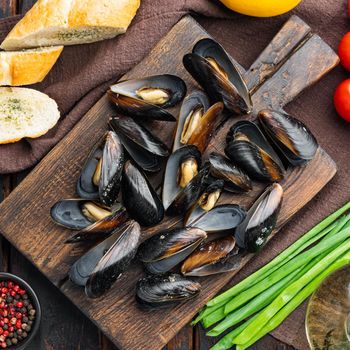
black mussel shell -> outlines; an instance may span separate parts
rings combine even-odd
[[[250,191],[252,188],[252,184],[250,178],[239,168],[232,163],[229,159],[224,156],[214,152],[209,155],[210,171],[211,175],[217,178],[221,179],[225,181],[225,190],[236,193],[241,193]]]
[[[192,227],[196,227],[206,231],[208,233],[226,231],[234,229],[242,223],[246,216],[246,212],[239,205],[233,204],[224,204],[213,207],[215,208],[208,211],[202,211],[201,215],[194,215],[194,213],[187,218],[186,225]]]
[[[180,191],[172,202],[167,208],[166,213],[170,215],[176,215],[185,213],[189,208],[193,206],[207,186],[207,182],[209,174],[209,165],[205,163],[202,169],[198,173],[187,185],[187,186]]]
[[[77,193],[81,198],[92,199],[100,199],[101,203],[108,206],[112,206],[117,200],[120,187],[121,174],[124,162],[124,152],[123,147],[116,133],[112,131],[108,131],[104,136],[101,142],[100,140],[90,153],[87,160],[84,165],[77,184]]]
[[[69,272],[69,277],[72,282],[76,284],[81,286],[85,286],[91,274],[94,270],[101,259],[111,248],[118,240],[122,236],[125,234],[130,235],[131,239],[134,235],[134,233],[131,234],[130,231],[135,231],[135,236],[139,230],[140,232],[139,226],[136,222],[130,221],[115,229],[110,236],[92,248],[75,262],[72,266]],[[130,251],[129,249],[124,252]],[[124,235],[123,241],[125,237]]]
[[[137,166],[130,161],[125,162],[122,184],[122,195],[123,203],[129,215],[143,226],[153,226],[160,222],[164,216],[164,208],[162,202],[144,174]]]
[[[207,111],[210,106],[209,100],[206,94],[200,90],[196,90],[186,97],[183,102],[179,113],[173,147],[173,152],[182,146],[181,139],[182,134],[186,119],[190,116],[197,115],[203,115]]]
[[[100,203],[84,199],[66,199],[58,202],[52,206],[50,213],[54,222],[69,229],[78,230],[85,229],[92,225],[98,224],[102,226],[111,219],[114,209],[108,208],[100,204]]]
[[[119,115],[110,119],[110,124],[113,130],[115,130],[119,136],[123,145],[129,154],[138,165],[146,171],[155,172],[160,170],[160,164],[161,158],[169,156],[169,152],[165,144],[159,139],[153,135],[143,126],[131,118],[126,116]]]
[[[211,39],[201,39],[194,47],[192,53],[184,56],[183,62],[185,67],[193,77],[205,90],[213,101],[223,101],[227,109],[236,113],[249,113],[252,109],[252,104],[251,97],[245,82],[237,68],[232,62],[229,56],[223,48],[218,43]]]
[[[168,159],[164,175],[164,181],[162,195],[163,205],[166,210],[182,189],[181,184],[184,181],[179,178],[185,178],[191,180],[191,176],[196,176],[201,166],[201,154],[196,146],[191,145],[183,146],[172,153]],[[181,173],[185,171],[189,173],[186,177]],[[190,164],[185,167],[184,164]]]
[[[181,228],[158,233],[150,238],[141,245],[138,252],[138,257],[145,265],[146,269],[150,272],[155,274],[164,273],[170,270],[182,261],[207,237],[206,232],[197,228]]]
[[[230,271],[235,270],[240,267],[243,255],[236,246],[234,237],[230,235],[225,237],[201,244],[183,263],[181,267],[181,273],[186,276],[206,276]]]
[[[125,222],[128,218],[128,213],[124,207],[120,207],[113,209],[112,214],[104,219],[96,222],[82,229],[77,233],[71,237],[66,240],[65,243],[76,243],[86,241],[91,241],[105,238],[107,236],[119,226]]]
[[[191,224],[194,221],[212,209],[213,209],[219,199],[223,189],[224,185],[224,180],[217,180],[209,177],[207,181],[208,185],[207,186],[199,198],[196,202],[188,211],[185,216],[185,220],[184,221],[186,226]]]
[[[119,82],[111,86],[108,94],[112,102],[116,103],[116,108],[120,113],[134,117],[144,117],[158,120],[171,121],[177,120],[168,112],[164,109],[174,106],[183,99],[186,93],[186,83],[180,78],[173,75],[166,74],[164,75],[151,76],[146,78],[129,80]]]
[[[256,201],[249,210],[245,219],[237,228],[235,234],[237,245],[242,248],[254,253],[260,250],[265,245],[268,238],[274,229],[276,225],[282,202],[283,196],[283,189],[279,184],[275,183],[265,190],[265,191]]]
[[[285,170],[281,161],[257,125],[248,121],[241,121],[232,126],[227,136],[228,144],[225,149],[225,153],[230,159],[232,161],[240,167],[252,178],[259,181],[268,182],[273,182],[282,180],[284,176]]]
[[[180,275],[171,273],[166,275],[151,275],[141,279],[137,282],[136,289],[136,299],[141,307],[148,309],[167,307],[192,298],[196,296],[200,293],[201,287],[199,283],[186,278]]]
[[[110,289],[112,285],[128,267],[136,254],[140,239],[141,233],[140,227],[138,223],[134,221],[129,221],[119,233],[119,235],[115,241],[108,247],[108,249],[98,261],[88,279],[85,286],[85,293],[90,298],[97,298],[101,296]]]
[[[302,122],[291,116],[285,113],[273,110],[263,110],[258,113],[258,118],[263,128],[271,139],[292,165],[296,166],[304,164],[312,159],[315,155],[318,148],[318,144],[316,139],[308,128]]]

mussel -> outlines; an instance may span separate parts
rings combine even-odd
[[[260,123],[267,134],[278,148],[291,164],[295,166],[302,165],[311,160],[316,154],[318,148],[318,144],[316,139],[308,128],[300,121],[286,113],[274,110],[266,110],[259,111],[258,118]]]
[[[119,205],[115,205],[111,208],[104,206],[97,202],[81,199],[66,199],[58,202],[50,209],[51,217],[57,224],[73,230],[80,230],[77,234],[66,242],[75,242],[103,237],[111,232],[128,218],[127,217],[126,209]]]
[[[245,82],[238,69],[232,62],[229,56],[220,44],[211,39],[207,38],[197,42],[190,54],[186,54],[183,59],[183,63],[186,69],[208,94],[213,102],[222,101],[228,110],[237,113],[250,113],[252,109],[252,102],[250,94]]]
[[[130,117],[119,115],[110,119],[110,124],[112,128],[119,136],[123,145],[129,154],[140,167],[146,171],[155,172],[160,170],[160,162],[162,158],[168,156],[169,152],[165,144],[159,139],[153,135],[143,126]]]
[[[109,131],[97,145],[93,149],[84,165],[77,184],[77,193],[81,198],[92,199],[100,199],[101,203],[108,206],[112,206],[117,200],[120,187],[120,182],[124,161],[124,149],[118,136],[114,131]]]
[[[129,160],[125,163],[122,182],[122,195],[123,203],[129,215],[143,226],[153,226],[160,222],[164,216],[164,208],[160,199],[143,172],[134,164]]]
[[[185,123],[187,122],[187,125],[191,121],[196,121],[200,119],[206,112],[210,106],[209,100],[206,94],[200,90],[196,90],[186,97],[183,102],[181,106],[177,123],[176,132],[174,139],[173,148],[173,152],[179,148],[184,145],[181,141]],[[191,124],[187,126],[192,126]]]
[[[200,293],[201,287],[199,283],[186,278],[178,274],[171,273],[166,275],[151,275],[141,279],[137,282],[136,289],[136,300],[142,308],[149,309],[167,307],[192,298],[196,296]]]
[[[205,276],[235,270],[240,267],[242,259],[242,253],[238,247],[236,247],[234,236],[230,235],[203,244],[198,247],[183,263],[181,267],[181,273],[186,276]]]
[[[187,219],[185,223],[187,226],[200,228],[208,233],[217,232],[227,231],[232,230],[238,226],[242,223],[246,216],[246,212],[239,205],[233,204],[222,204],[216,206],[209,211],[201,210],[203,211],[192,212]]]
[[[260,250],[265,244],[268,238],[274,229],[276,225],[282,202],[283,196],[283,189],[279,184],[274,183],[264,191],[264,193],[257,199],[248,212],[245,220],[236,228],[235,237],[238,246],[248,251],[254,253]]]
[[[112,284],[126,269],[135,255],[138,247],[141,233],[140,227],[138,223],[131,220],[124,224],[114,231],[112,235],[91,249],[73,264],[70,270],[69,275],[70,280],[76,284],[81,286],[85,286],[85,292],[90,297],[97,297],[101,295],[110,288]]]
[[[283,164],[257,125],[248,121],[240,121],[232,126],[227,136],[227,145],[225,149],[226,155],[236,164],[240,167],[252,178],[259,181],[268,182],[277,182],[283,179],[285,171]]]
[[[176,229],[160,232],[142,243],[138,251],[138,258],[144,263],[146,268],[150,273],[157,274],[165,273],[177,265],[187,257],[207,236],[205,231],[197,228],[179,228],[181,229]]]
[[[201,166],[201,154],[196,146],[188,145],[180,148],[173,152],[168,159],[164,175],[164,181],[162,195],[163,205],[166,210],[179,193],[198,173]]]
[[[120,113],[134,117],[144,117],[158,120],[173,121],[177,120],[168,112],[165,109],[175,105],[183,99],[186,93],[186,83],[180,78],[173,75],[166,74],[164,75],[159,75],[138,79],[128,80],[119,82],[111,86],[108,92],[109,99],[116,105],[117,109]]]
[[[166,213],[170,215],[176,215],[185,213],[197,200],[205,189],[206,188],[209,175],[209,164],[205,164],[195,177],[179,192],[171,203],[167,208]]]
[[[219,116],[223,110],[224,106],[222,102],[217,102],[205,111],[203,108],[198,108],[192,111],[186,116],[183,116],[184,120],[179,120],[175,137],[175,142],[174,146],[187,145],[195,145],[202,154],[205,150],[214,131],[215,127],[218,124]]]
[[[225,181],[225,190],[236,193],[241,193],[250,191],[252,188],[251,180],[241,169],[236,166],[227,158],[217,153],[214,152],[209,155],[210,171],[211,175],[217,178]]]

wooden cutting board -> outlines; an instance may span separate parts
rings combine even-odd
[[[59,145],[55,147],[0,206],[0,232],[18,249],[55,285],[76,305],[120,348],[132,350],[160,349],[186,324],[190,321],[203,304],[211,298],[232,279],[237,271],[201,279],[203,290],[198,298],[170,309],[149,312],[139,311],[134,300],[134,289],[136,281],[142,274],[142,266],[136,261],[106,295],[99,300],[90,300],[85,297],[83,290],[67,280],[67,273],[70,267],[87,249],[86,245],[68,245],[62,244],[72,232],[54,224],[50,219],[50,207],[60,199],[75,197],[75,186],[82,166],[91,148],[106,131],[108,118],[115,114],[114,107],[104,95]],[[338,63],[338,58],[331,48],[316,35],[311,35],[309,27],[295,15],[289,20],[248,71],[241,70],[253,95],[254,111],[249,118],[253,118],[259,110],[266,107],[281,108],[307,87],[314,83]],[[169,73],[178,75],[186,80],[190,93],[196,85],[181,65],[183,54],[190,52],[196,41],[209,35],[189,16],[183,18],[159,43],[146,58],[123,78],[136,78],[154,74]],[[278,230],[299,210],[315,196],[336,173],[336,165],[321,148],[314,159],[305,167],[289,170],[285,180],[281,184],[286,192],[278,224]],[[175,123],[153,122],[147,126],[170,146]],[[237,202],[247,208],[264,188],[257,184],[253,191],[244,196],[222,195],[221,202]],[[226,132],[238,118],[230,118],[217,132],[207,149],[222,151]],[[156,174],[151,180],[156,188],[160,188],[162,174]],[[161,223],[164,228],[174,225],[180,219],[174,218]],[[155,228],[144,232],[145,235],[153,234]],[[172,111],[177,115],[178,107]],[[249,261],[249,255],[242,265]]]

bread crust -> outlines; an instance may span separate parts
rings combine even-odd
[[[22,20],[18,22],[2,43],[0,47],[5,50],[13,50],[43,46],[49,46],[79,44],[87,43],[101,40],[113,37],[126,31],[136,12],[140,5],[140,0],[39,0],[27,13]]]

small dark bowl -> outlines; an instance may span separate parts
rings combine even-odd
[[[41,308],[39,300],[36,294],[29,284],[18,276],[8,273],[4,272],[0,272],[0,281],[10,281],[14,282],[26,290],[29,297],[36,311],[36,315],[33,326],[31,330],[26,339],[20,342],[16,346],[12,346],[8,349],[17,350],[24,350],[31,342],[36,334],[38,332],[41,320]]]

